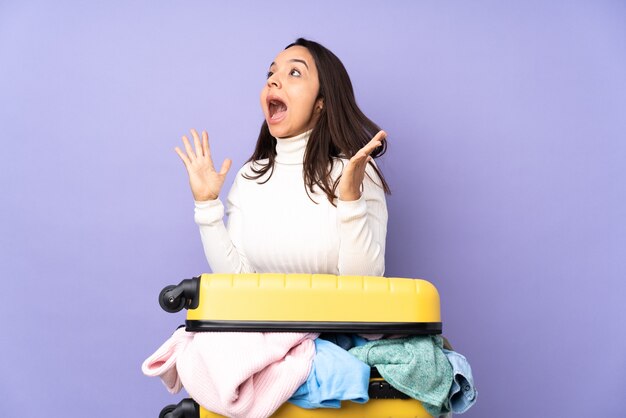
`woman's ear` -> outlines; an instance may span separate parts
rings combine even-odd
[[[320,113],[322,110],[324,106],[324,99],[322,98],[318,98],[315,105],[315,111],[316,113]]]

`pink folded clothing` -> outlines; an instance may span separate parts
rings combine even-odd
[[[254,333],[204,332],[196,334],[193,343],[189,345],[177,362],[177,368],[184,386],[192,398],[206,409],[219,414],[234,418],[263,418],[268,417],[289,398],[308,377],[315,352],[314,340],[319,334],[285,333]]]
[[[178,393],[183,386],[180,380],[176,367],[177,360],[186,347],[193,339],[194,333],[187,332],[184,328],[178,328],[168,340],[157,349],[157,351],[144,361],[142,365],[142,371],[145,375],[153,377],[157,376],[161,378],[165,386],[170,393]]]
[[[178,329],[172,337],[144,362],[142,369],[147,376],[160,376],[168,390],[173,393],[180,391],[182,385],[193,399],[209,411],[233,418],[266,418],[273,414],[307,379],[315,352],[314,340],[320,334],[286,333],[253,333],[213,332],[191,333]]]

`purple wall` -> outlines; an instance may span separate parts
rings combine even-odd
[[[142,376],[139,366],[185,318],[160,311],[156,296],[163,286],[208,270],[192,215],[192,203],[184,169],[172,149],[190,127],[208,128],[217,159],[230,156],[239,167],[250,153],[262,118],[258,98],[267,66],[281,48],[301,34],[321,42],[336,52],[350,71],[361,108],[390,133],[390,149],[382,164],[391,186],[387,276],[423,277],[434,282],[441,292],[445,333],[472,364],[481,396],[467,417],[576,417],[619,416],[626,382],[626,343],[624,305],[626,290],[626,4],[620,1],[528,1],[507,5],[497,1],[431,2],[329,1],[255,3],[194,1],[94,2],[5,0],[0,5],[0,208],[0,275],[3,286],[0,316],[5,333],[0,346],[0,395],[3,417],[156,417],[162,406],[182,398],[168,395],[158,380]]]

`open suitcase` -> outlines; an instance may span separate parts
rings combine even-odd
[[[191,279],[184,280],[178,285],[166,286],[159,295],[159,303],[166,312],[176,312],[187,308],[186,330],[190,332],[214,331],[359,333],[364,334],[405,334],[409,335],[440,334],[442,329],[439,296],[435,287],[425,280],[417,279],[350,276],[291,274],[205,274]],[[431,418],[419,401],[408,397],[385,382],[373,367],[369,390],[370,401],[363,404],[343,402],[340,409],[304,409],[286,402],[273,414],[272,418],[324,418],[331,417],[354,418]],[[161,411],[160,418],[217,418],[221,416],[203,408],[191,399],[185,399],[177,405],[168,405]]]

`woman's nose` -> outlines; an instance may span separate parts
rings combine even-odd
[[[267,80],[267,86],[270,87],[275,87],[280,88],[281,86],[280,80],[276,74],[272,74]]]

